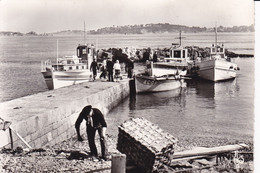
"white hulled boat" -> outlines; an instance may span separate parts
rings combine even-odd
[[[92,73],[90,70],[90,67],[91,63],[96,55],[95,54],[95,47],[92,45],[79,45],[77,48],[77,55],[71,56],[67,56],[60,58],[58,58],[54,61],[49,60],[42,62],[42,68],[41,73],[42,73],[48,88],[49,89],[55,89],[63,87],[89,81],[91,79]]]
[[[229,57],[228,59],[225,55],[225,49],[223,44],[219,45],[215,44],[213,44],[210,51],[210,56],[205,58],[202,58],[196,61],[194,65],[198,67],[198,76],[201,78],[212,81],[216,82],[219,81],[231,79],[236,77],[236,70],[238,70],[237,64],[233,62],[232,63]]]
[[[153,63],[152,61],[150,65],[149,63],[149,67],[147,68],[145,73],[141,73],[136,75],[135,77],[136,85],[136,89],[137,93],[146,92],[156,92],[172,90],[176,89],[181,87],[184,81],[180,75],[175,73],[164,75],[158,75],[154,73],[153,68]]]
[[[210,49],[210,56],[205,58],[198,58],[195,63],[195,66],[199,67],[198,68],[198,76],[201,78],[212,81],[216,82],[235,78],[236,76],[236,70],[238,70],[237,64],[233,62],[230,61],[232,60],[225,55],[225,51],[224,44],[218,44],[217,39],[217,26],[215,29],[215,44],[212,44],[212,46]]]

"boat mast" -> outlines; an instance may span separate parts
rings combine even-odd
[[[218,54],[217,45],[217,25],[216,23],[215,30],[215,48],[216,54]]]
[[[179,37],[176,37],[176,39],[179,39],[179,46],[181,46],[181,39],[186,37],[182,37],[181,35],[181,31],[180,29]]]
[[[180,47],[181,45],[181,29],[179,34],[180,42]]]
[[[57,71],[58,69],[58,38],[57,41],[57,55],[56,59],[57,63]]]
[[[98,58],[98,39],[96,39],[95,51],[96,55],[96,61]]]
[[[84,44],[86,44],[85,39],[85,20],[84,23]]]

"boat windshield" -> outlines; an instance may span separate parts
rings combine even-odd
[[[176,58],[180,58],[181,56],[181,51],[179,50],[175,50],[173,54],[173,57]]]
[[[187,58],[187,50],[185,49],[180,49],[176,50],[172,50],[171,53],[171,57],[174,58],[180,59],[183,58]]]
[[[79,58],[76,56],[66,56],[62,58],[57,59],[59,60],[57,61],[62,64],[77,64],[81,63],[81,58]]]

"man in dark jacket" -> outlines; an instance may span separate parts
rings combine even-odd
[[[158,61],[157,57],[157,53],[155,52],[153,55],[153,62],[157,62]]]
[[[127,68],[128,74],[128,78],[132,78],[133,77],[133,73],[134,65],[133,59],[128,59]]]
[[[95,80],[97,73],[98,68],[99,70],[98,65],[95,59],[93,59],[93,63],[92,61],[90,68],[90,71],[93,71],[93,79],[95,82]]]
[[[108,81],[110,81],[114,82],[113,77],[113,73],[114,63],[110,58],[107,62],[107,66],[108,76]]]
[[[80,134],[80,125],[85,118],[86,122],[87,130],[86,128],[91,155],[98,157],[97,149],[95,143],[95,134],[97,129],[100,137],[101,149],[102,157],[105,161],[107,158],[106,159],[107,151],[106,145],[105,134],[107,126],[104,116],[99,109],[95,108],[91,108],[93,107],[90,105],[84,107],[76,121],[75,126],[77,134],[77,136],[79,141],[83,141],[83,140]]]

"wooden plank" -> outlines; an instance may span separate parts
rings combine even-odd
[[[193,172],[201,170],[206,169],[213,167],[213,165],[209,165],[211,166],[205,166],[198,168],[192,168],[186,169],[175,171],[173,172],[176,173],[182,173],[189,172]]]
[[[181,158],[172,159],[171,161],[175,162],[187,160],[192,160],[206,158],[212,158],[212,155],[203,155],[201,156],[193,156]]]
[[[9,129],[10,141],[11,145],[11,149],[13,149],[13,142],[12,131],[10,127]]]
[[[217,147],[210,148],[206,148],[202,147],[192,150],[185,151],[181,152],[177,152],[173,154],[172,159],[175,159],[189,157],[201,156],[208,155],[215,155],[230,152],[245,148],[248,148],[248,145],[244,144],[237,144],[233,145],[229,145]]]
[[[9,130],[10,130],[24,143],[29,149],[33,149],[32,148],[20,135],[10,127],[9,126]],[[11,132],[10,135],[11,137]]]

